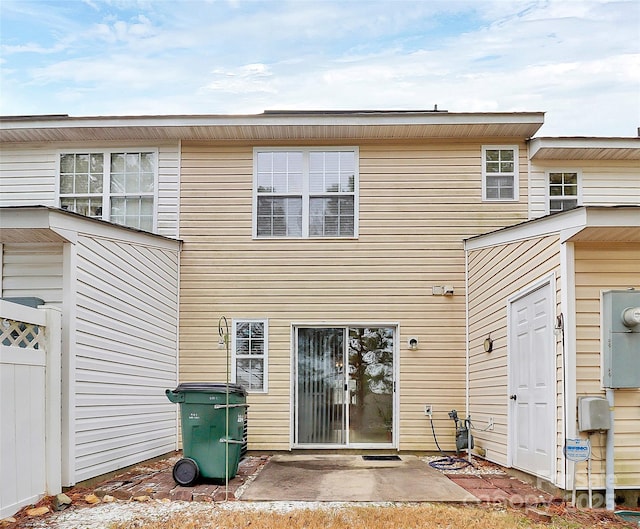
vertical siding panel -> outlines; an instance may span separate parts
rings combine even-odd
[[[76,481],[86,479],[174,450],[176,426],[175,420],[176,408],[165,397],[163,390],[174,387],[177,364],[177,282],[177,253],[151,247],[80,235],[78,242],[77,314],[76,333],[76,414],[75,431]]]
[[[640,243],[613,243],[599,244],[575,243],[576,268],[577,366],[577,396],[604,396],[604,391],[601,387],[601,331],[600,327],[601,291],[632,288],[640,289],[640,277],[638,273],[640,262]],[[637,488],[640,484],[640,457],[638,453],[638,440],[640,436],[640,389],[635,389],[615,390],[615,488]],[[597,488],[605,488],[605,461],[594,460],[592,464],[592,485]],[[605,436],[592,435],[593,451],[597,454],[604,454]],[[581,472],[578,478],[578,485],[583,487],[587,485],[585,472]]]
[[[436,141],[417,144],[360,144],[359,238],[355,240],[252,240],[252,194],[253,154],[252,145],[220,145],[184,141],[181,164],[181,274],[180,379],[186,381],[225,380],[226,355],[210,345],[217,339],[217,318],[269,318],[269,394],[249,396],[249,446],[253,449],[290,449],[291,373],[291,327],[293,322],[399,323],[400,449],[435,450],[431,429],[423,413],[424,403],[433,404],[440,445],[449,449],[455,446],[452,424],[446,413],[453,408],[464,409],[465,376],[464,238],[526,220],[527,172],[526,147],[520,143],[520,202],[484,204],[481,200],[481,141]],[[431,296],[432,285],[454,285],[455,296]],[[418,351],[407,351],[407,337],[418,336],[421,345]]]

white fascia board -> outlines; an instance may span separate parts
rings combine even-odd
[[[508,227],[483,235],[476,236],[464,241],[465,250],[471,251],[554,234],[558,234],[561,242],[565,242],[585,228],[640,227],[640,208],[632,206],[628,207],[612,207],[584,206],[575,209],[524,222],[515,226]]]
[[[175,251],[180,249],[181,241],[117,225],[96,219],[86,218],[76,215],[71,215],[62,211],[50,210],[50,229],[75,243],[78,233],[87,235],[165,249]]]
[[[299,125],[388,125],[404,124],[408,125],[497,124],[508,124],[531,123],[542,125],[544,121],[544,112],[484,113],[460,113],[417,111],[383,111],[308,112],[286,112],[279,113],[274,111],[262,114],[246,115],[178,115],[156,116],[56,117],[36,116],[12,120],[8,118],[2,120],[0,129],[15,129],[100,128],[152,127],[157,128],[213,126]]]
[[[504,228],[500,230],[468,239],[464,241],[466,251],[471,251],[506,244],[537,237],[560,233],[564,230],[570,230],[578,227],[583,228],[586,220],[585,208],[579,208],[570,211],[524,222],[515,226]]]
[[[542,149],[640,149],[640,138],[636,137],[542,137],[538,138],[533,138],[530,142],[530,159],[535,159],[537,153]]]
[[[49,228],[49,223],[48,210],[44,207],[39,207],[16,207],[0,208],[0,227],[3,229],[17,228],[22,229],[45,229]]]

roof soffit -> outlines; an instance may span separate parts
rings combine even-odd
[[[252,116],[169,116],[92,118],[54,117],[50,119],[40,119],[36,116],[25,118],[1,118],[0,123],[0,141],[11,143],[57,141],[194,140],[243,141],[350,140],[393,140],[445,138],[503,137],[529,139],[543,124],[544,113],[498,113],[396,112],[382,113],[346,113],[328,114],[268,113]]]

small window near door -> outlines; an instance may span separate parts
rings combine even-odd
[[[232,376],[236,383],[242,386],[249,392],[267,393],[267,361],[268,325],[266,320],[233,320],[232,350],[233,355]]]
[[[575,172],[548,172],[548,211],[550,214],[572,209],[580,205],[579,173]]]

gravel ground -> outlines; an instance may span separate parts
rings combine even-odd
[[[166,520],[173,514],[182,513],[185,517],[200,514],[208,514],[213,515],[224,510],[273,512],[286,513],[300,509],[323,510],[331,511],[357,504],[330,502],[260,502],[252,503],[235,501],[223,503],[189,502],[152,500],[147,502],[121,501],[106,503],[50,514],[43,518],[36,518],[24,521],[19,527],[27,529],[103,529],[116,522],[128,522],[138,519],[156,522]],[[374,506],[389,506],[394,504],[388,503],[369,503]]]

